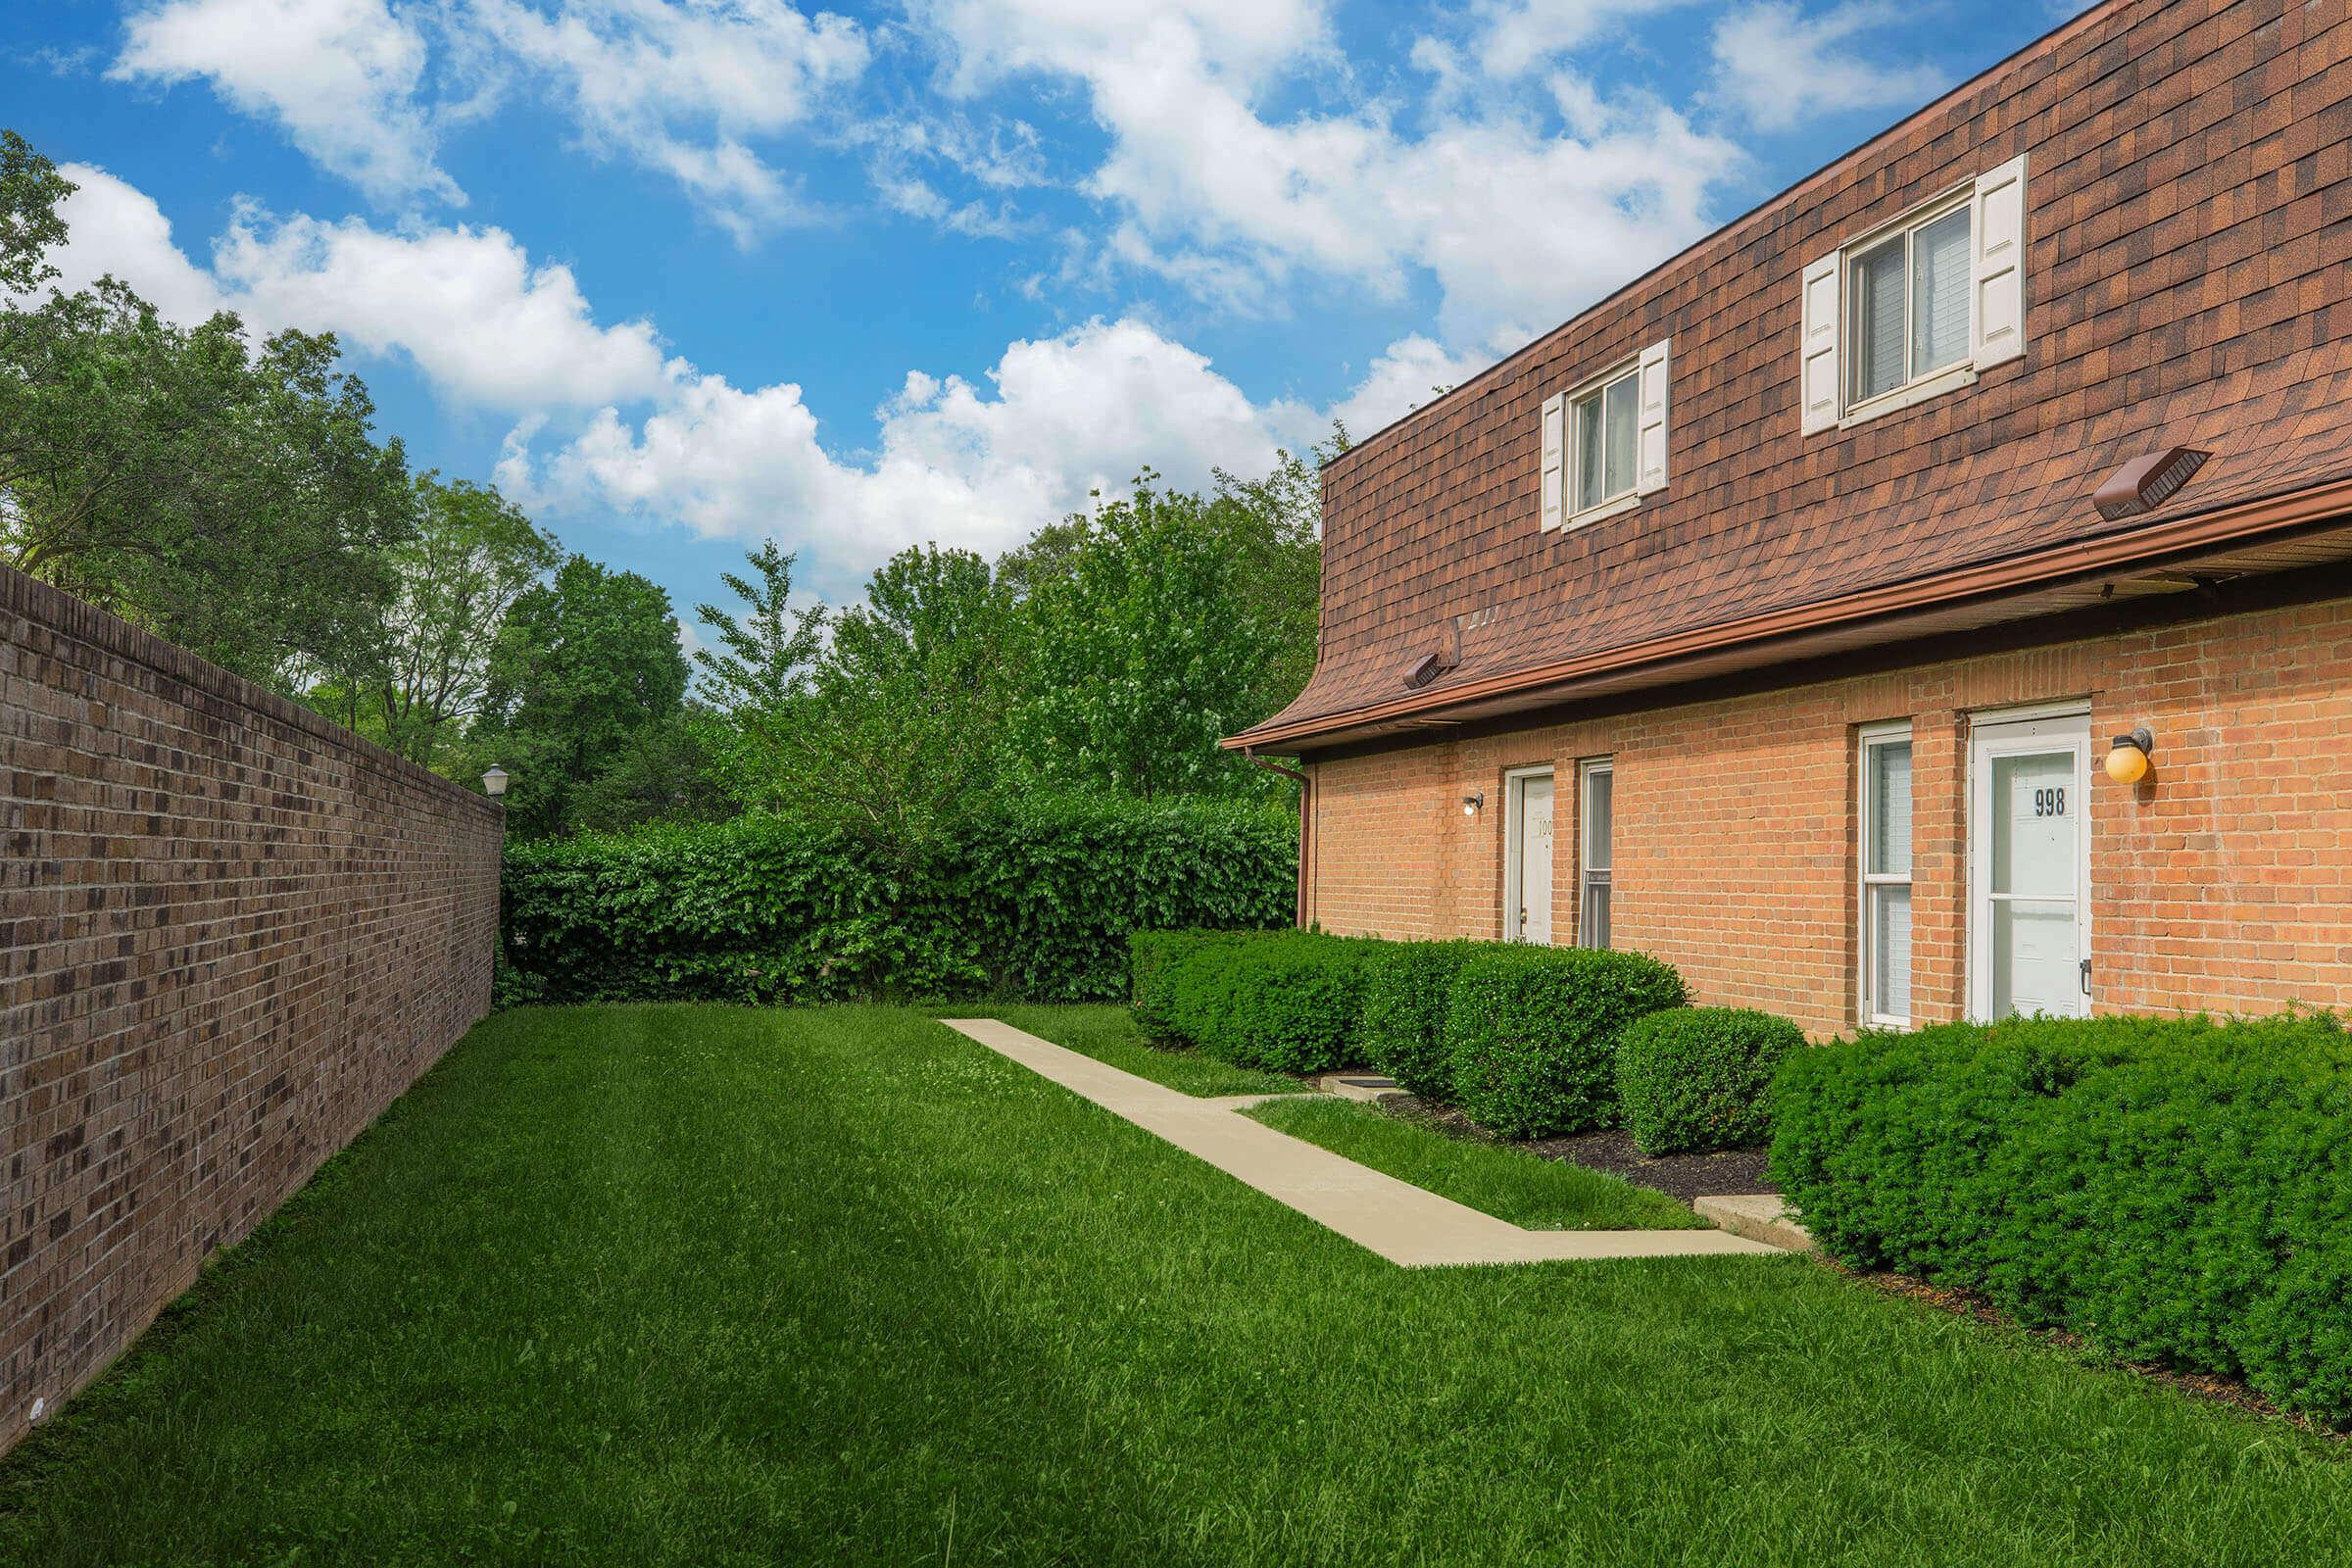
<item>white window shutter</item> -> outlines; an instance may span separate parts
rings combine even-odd
[[[1561,525],[1563,514],[1564,481],[1564,427],[1565,394],[1552,396],[1544,403],[1542,411],[1542,460],[1541,482],[1543,529],[1554,529]]]
[[[1836,427],[1841,416],[1840,295],[1842,251],[1835,251],[1805,268],[1802,276],[1802,302],[1800,378],[1801,430],[1805,435]]]
[[[1664,488],[1668,481],[1667,446],[1670,374],[1669,358],[1670,338],[1642,350],[1639,365],[1638,462],[1637,493],[1644,495]]]
[[[2022,155],[1977,178],[1973,198],[1972,231],[1973,253],[1973,361],[1978,369],[2023,356],[2025,346],[2025,275],[2026,158]]]

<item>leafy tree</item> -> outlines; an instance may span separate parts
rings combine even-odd
[[[1129,499],[1105,504],[1020,564],[1028,590],[1022,602],[1019,691],[1012,721],[1014,751],[1027,774],[1053,787],[1152,798],[1182,794],[1256,794],[1285,787],[1219,748],[1217,740],[1272,712],[1302,685],[1314,658],[1316,544],[1308,470],[1286,456],[1284,468],[1264,482],[1245,484],[1225,476],[1209,498],[1160,489],[1147,472]]]
[[[356,667],[396,586],[385,553],[414,530],[417,508],[400,442],[372,438],[373,406],[363,383],[339,368],[335,338],[287,330],[252,347],[241,319],[225,312],[193,328],[168,321],[126,286],[111,278],[75,294],[30,292],[56,274],[42,258],[66,233],[56,206],[73,187],[19,137],[0,134],[0,560],[65,587],[243,674],[293,692],[306,671]]]
[[[688,667],[665,591],[636,573],[613,570],[576,554],[566,559],[550,580],[522,591],[509,610],[486,670],[482,711],[468,740],[469,767],[498,760],[514,775],[509,793],[510,824],[522,837],[566,833],[576,826],[577,796],[601,773],[624,758],[647,726],[667,722],[680,711],[688,682]]]
[[[817,658],[823,649],[826,612],[821,604],[796,609],[790,605],[795,555],[783,553],[772,539],[746,557],[754,576],[724,572],[721,579],[747,606],[738,615],[707,603],[696,613],[712,644],[695,653],[705,699],[722,717],[725,732],[716,745],[714,762],[734,798],[752,809],[780,809],[795,795],[791,784],[802,749],[795,739]]]
[[[0,129],[0,294],[26,294],[58,274],[43,259],[49,248],[64,242],[68,231],[56,209],[77,188],[14,130]]]
[[[831,649],[817,670],[812,707],[824,753],[808,769],[809,790],[834,813],[858,820],[891,841],[910,842],[969,810],[996,788],[1005,704],[1006,604],[986,560],[969,552],[928,545],[903,551],[873,573],[863,602],[836,617]]]
[[[709,710],[690,703],[668,718],[644,725],[623,739],[618,751],[596,775],[578,789],[574,798],[574,826],[589,832],[620,832],[655,822],[708,823],[728,820],[739,810],[720,784],[717,750],[724,723]]]
[[[312,691],[314,706],[416,761],[438,766],[463,734],[463,724],[480,711],[486,694],[491,652],[509,611],[519,595],[556,566],[563,555],[557,541],[492,488],[426,474],[416,481],[421,522],[415,535],[391,547],[386,557],[397,577],[398,592],[379,626],[377,640],[363,652],[360,668],[341,672]]]

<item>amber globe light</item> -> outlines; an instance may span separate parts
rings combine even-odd
[[[2154,739],[2145,725],[2134,728],[2131,733],[2114,736],[2104,768],[2110,779],[2119,784],[2129,786],[2139,782],[2148,774]]]

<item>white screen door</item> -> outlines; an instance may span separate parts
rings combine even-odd
[[[1554,780],[1549,770],[1533,770],[1508,776],[1509,815],[1505,864],[1504,936],[1508,939],[1547,945],[1551,942],[1552,866]]]
[[[2086,714],[1977,724],[1971,742],[1971,865],[1970,972],[1972,1015],[1984,1020],[2033,1013],[2078,1017],[2089,1012],[2088,820],[2090,744]]]

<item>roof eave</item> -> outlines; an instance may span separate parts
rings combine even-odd
[[[1748,645],[1763,646],[1838,625],[1915,615],[1964,600],[2001,597],[2074,578],[2155,562],[2188,552],[2234,544],[2352,513],[2352,476],[2274,496],[2165,519],[2129,532],[2110,534],[1652,639],[1621,648],[1537,664],[1400,698],[1285,723],[1267,722],[1219,742],[1227,751],[1285,750],[1376,725],[1430,718],[1491,699],[1517,696]]]

